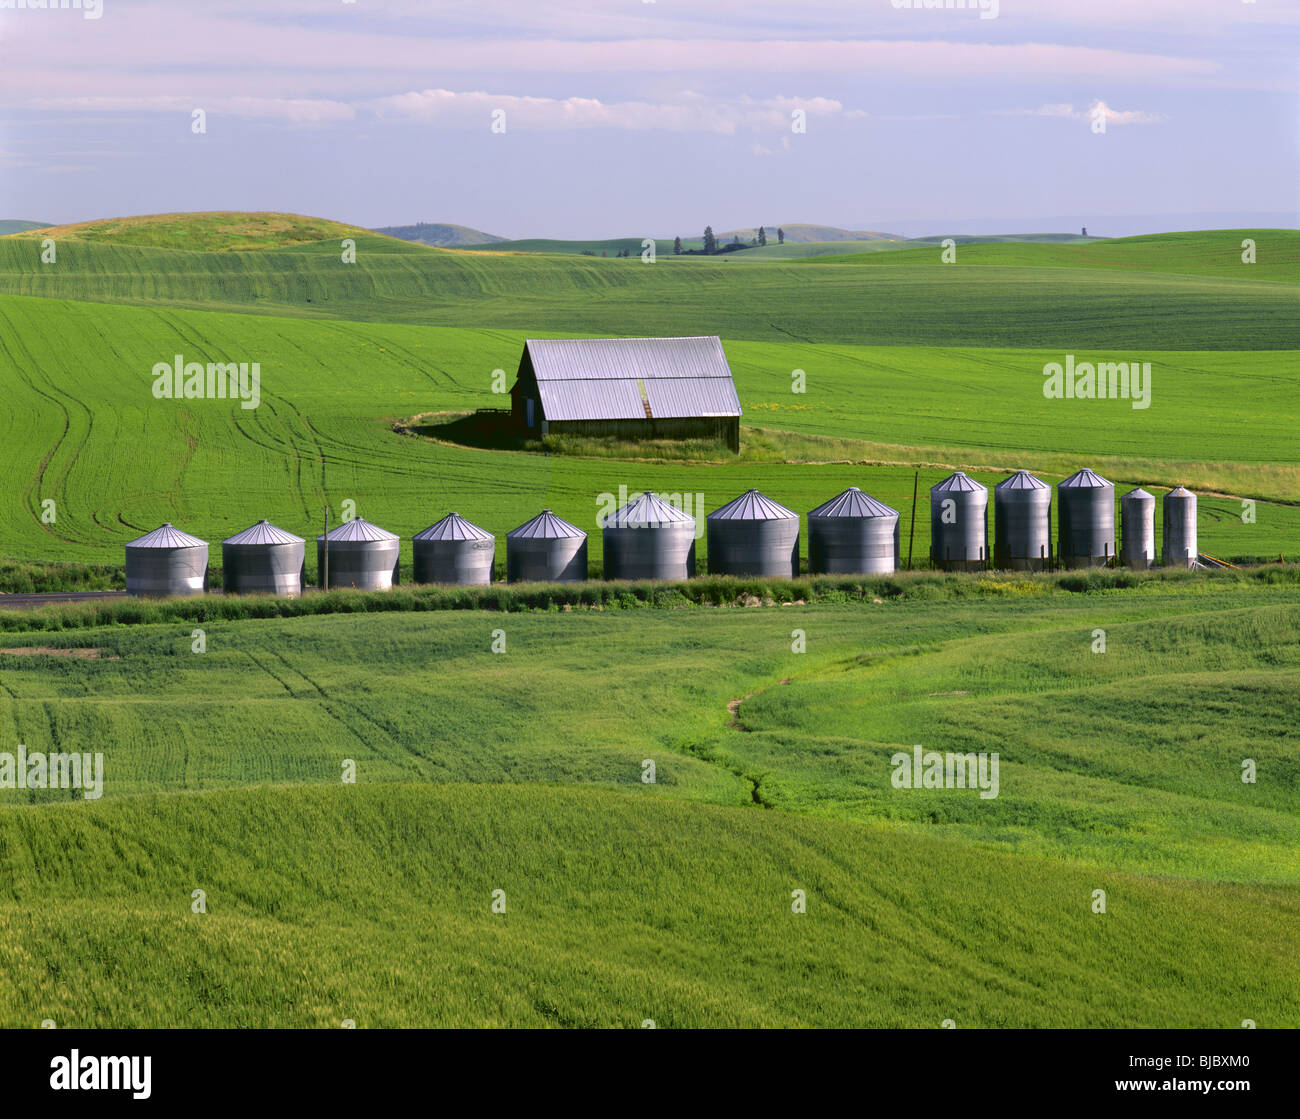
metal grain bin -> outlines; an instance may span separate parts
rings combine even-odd
[[[935,566],[945,570],[983,570],[987,561],[987,517],[988,489],[958,470],[930,490],[931,534],[931,560]]]
[[[328,588],[388,589],[399,582],[399,558],[400,538],[361,518],[355,518],[340,525],[328,533]],[[327,537],[317,536],[318,578],[324,578]]]
[[[809,571],[814,574],[890,574],[898,569],[899,539],[899,512],[852,487],[808,513]]]
[[[507,533],[507,578],[509,582],[573,582],[586,580],[588,574],[587,533],[558,517],[548,508],[530,521]]]
[[[752,489],[707,516],[706,525],[709,573],[734,575],[791,577],[799,575],[799,518],[797,514]]]
[[[128,594],[153,597],[190,596],[205,593],[207,589],[209,544],[178,529],[168,522],[153,531],[130,542],[125,547],[126,590]]]
[[[606,579],[642,580],[682,580],[695,576],[695,518],[651,492],[647,491],[633,499],[606,519],[603,526],[604,575]]]
[[[1155,563],[1155,529],[1154,520],[1155,498],[1143,489],[1137,488],[1122,496],[1120,501],[1121,513],[1121,562],[1131,568],[1142,570],[1150,568]]]
[[[1059,557],[1064,568],[1081,568],[1107,565],[1116,555],[1115,534],[1114,485],[1085,467],[1058,485]]]
[[[462,517],[457,512],[452,512],[413,537],[413,582],[423,584],[484,585],[491,584],[495,554],[495,537]]]
[[[995,517],[994,567],[1005,570],[1043,571],[1049,568],[1052,556],[1051,525],[1052,490],[1048,485],[1024,470],[1019,470],[994,487]]]
[[[294,597],[301,595],[304,578],[305,556],[305,540],[281,529],[264,519],[242,532],[222,541],[223,573],[224,588],[229,594],[264,593]]]
[[[1164,495],[1162,506],[1162,564],[1166,566],[1194,568],[1198,566],[1197,511],[1197,497],[1184,487],[1179,486]]]

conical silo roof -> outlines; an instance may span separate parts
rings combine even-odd
[[[279,545],[304,543],[304,539],[285,531],[263,519],[242,532],[222,541],[222,545]]]
[[[546,509],[536,517],[507,533],[507,539],[556,539],[586,537],[586,532],[557,516],[550,509]]]
[[[995,486],[996,490],[1027,490],[1050,489],[1048,485],[1025,470],[1018,470]]]
[[[458,513],[453,511],[412,538],[417,541],[426,541],[437,540],[444,541],[489,540],[494,539],[493,534],[485,531],[464,518]]]
[[[156,529],[128,543],[125,547],[134,548],[175,549],[207,546],[207,542],[190,535],[175,527],[168,521]]]
[[[749,521],[797,519],[799,515],[768,498],[755,489],[751,489],[717,510],[707,515],[707,520],[740,520]]]
[[[817,507],[807,515],[811,517],[875,518],[899,516],[898,511],[878,501],[856,487],[851,487],[834,498]]]
[[[685,523],[694,523],[694,517],[649,490],[630,500],[627,504],[610,515],[604,522],[604,527],[642,527],[655,525]]]
[[[337,541],[369,542],[399,540],[399,537],[361,518],[357,517],[340,525],[328,532],[327,539],[332,542]],[[318,536],[318,542],[327,537]]]
[[[1060,483],[1058,488],[1099,488],[1112,487],[1112,483],[1089,469],[1083,468]]]
[[[1188,498],[1195,497],[1194,493],[1183,486],[1179,485],[1169,492],[1166,496],[1172,498]]]
[[[961,471],[957,471],[952,474],[931,488],[931,493],[940,492],[969,492],[986,491],[987,488]]]
[[[1150,501],[1154,502],[1154,496],[1144,489],[1140,488],[1136,488],[1123,495],[1121,500],[1126,501],[1132,500],[1143,501]]]

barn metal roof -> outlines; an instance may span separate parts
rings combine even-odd
[[[399,537],[357,516],[329,531],[328,541],[346,541],[369,542],[398,540]],[[318,541],[325,537],[317,536]]]
[[[1085,468],[1078,471],[1060,483],[1058,488],[1099,488],[1112,487],[1112,483],[1089,469]]]
[[[996,485],[995,489],[1022,490],[1034,490],[1051,488],[1043,482],[1025,470],[1019,470]]]
[[[613,419],[684,418],[707,416],[739,417],[742,413],[731,372],[718,336],[675,338],[534,340],[525,343],[537,381],[545,418],[555,421]]]
[[[304,539],[283,530],[264,519],[247,529],[222,541],[223,545],[279,545],[304,543]]]
[[[552,539],[585,537],[587,533],[555,515],[551,510],[547,509],[531,520],[507,533],[507,538]]]
[[[604,520],[604,527],[645,527],[679,523],[694,523],[694,518],[649,490],[631,500]]]
[[[208,546],[207,542],[190,535],[175,527],[168,521],[156,529],[128,543],[125,547],[134,548],[176,549]]]
[[[413,539],[421,541],[438,540],[458,541],[463,540],[494,540],[493,535],[473,524],[454,511],[414,536]]]
[[[878,501],[856,487],[851,487],[842,493],[811,511],[808,517],[878,518],[899,516],[898,511]]]
[[[962,471],[957,471],[931,488],[931,492],[971,492],[986,491],[986,487],[972,479]]]
[[[798,514],[768,498],[755,489],[751,489],[717,510],[709,514],[707,520],[771,520],[797,518]]]

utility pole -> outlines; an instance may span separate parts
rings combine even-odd
[[[320,588],[323,592],[328,589],[328,548],[329,512],[327,504],[324,508],[324,532],[322,552],[322,570],[320,574]]]
[[[909,529],[909,537],[908,570],[912,570],[912,561],[914,537],[916,508],[917,504],[919,481],[919,469],[914,474],[914,489],[911,522]]]

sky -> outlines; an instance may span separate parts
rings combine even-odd
[[[804,222],[915,235],[949,232],[1055,232],[1039,222],[1086,224],[1095,236],[1213,224],[1300,224],[1300,0],[945,0],[954,7],[926,7],[923,0],[268,0],[0,0],[0,218],[62,223],[133,214],[207,210],[285,210],[373,227],[422,221],[458,223],[506,237],[698,236],[702,230]]]

